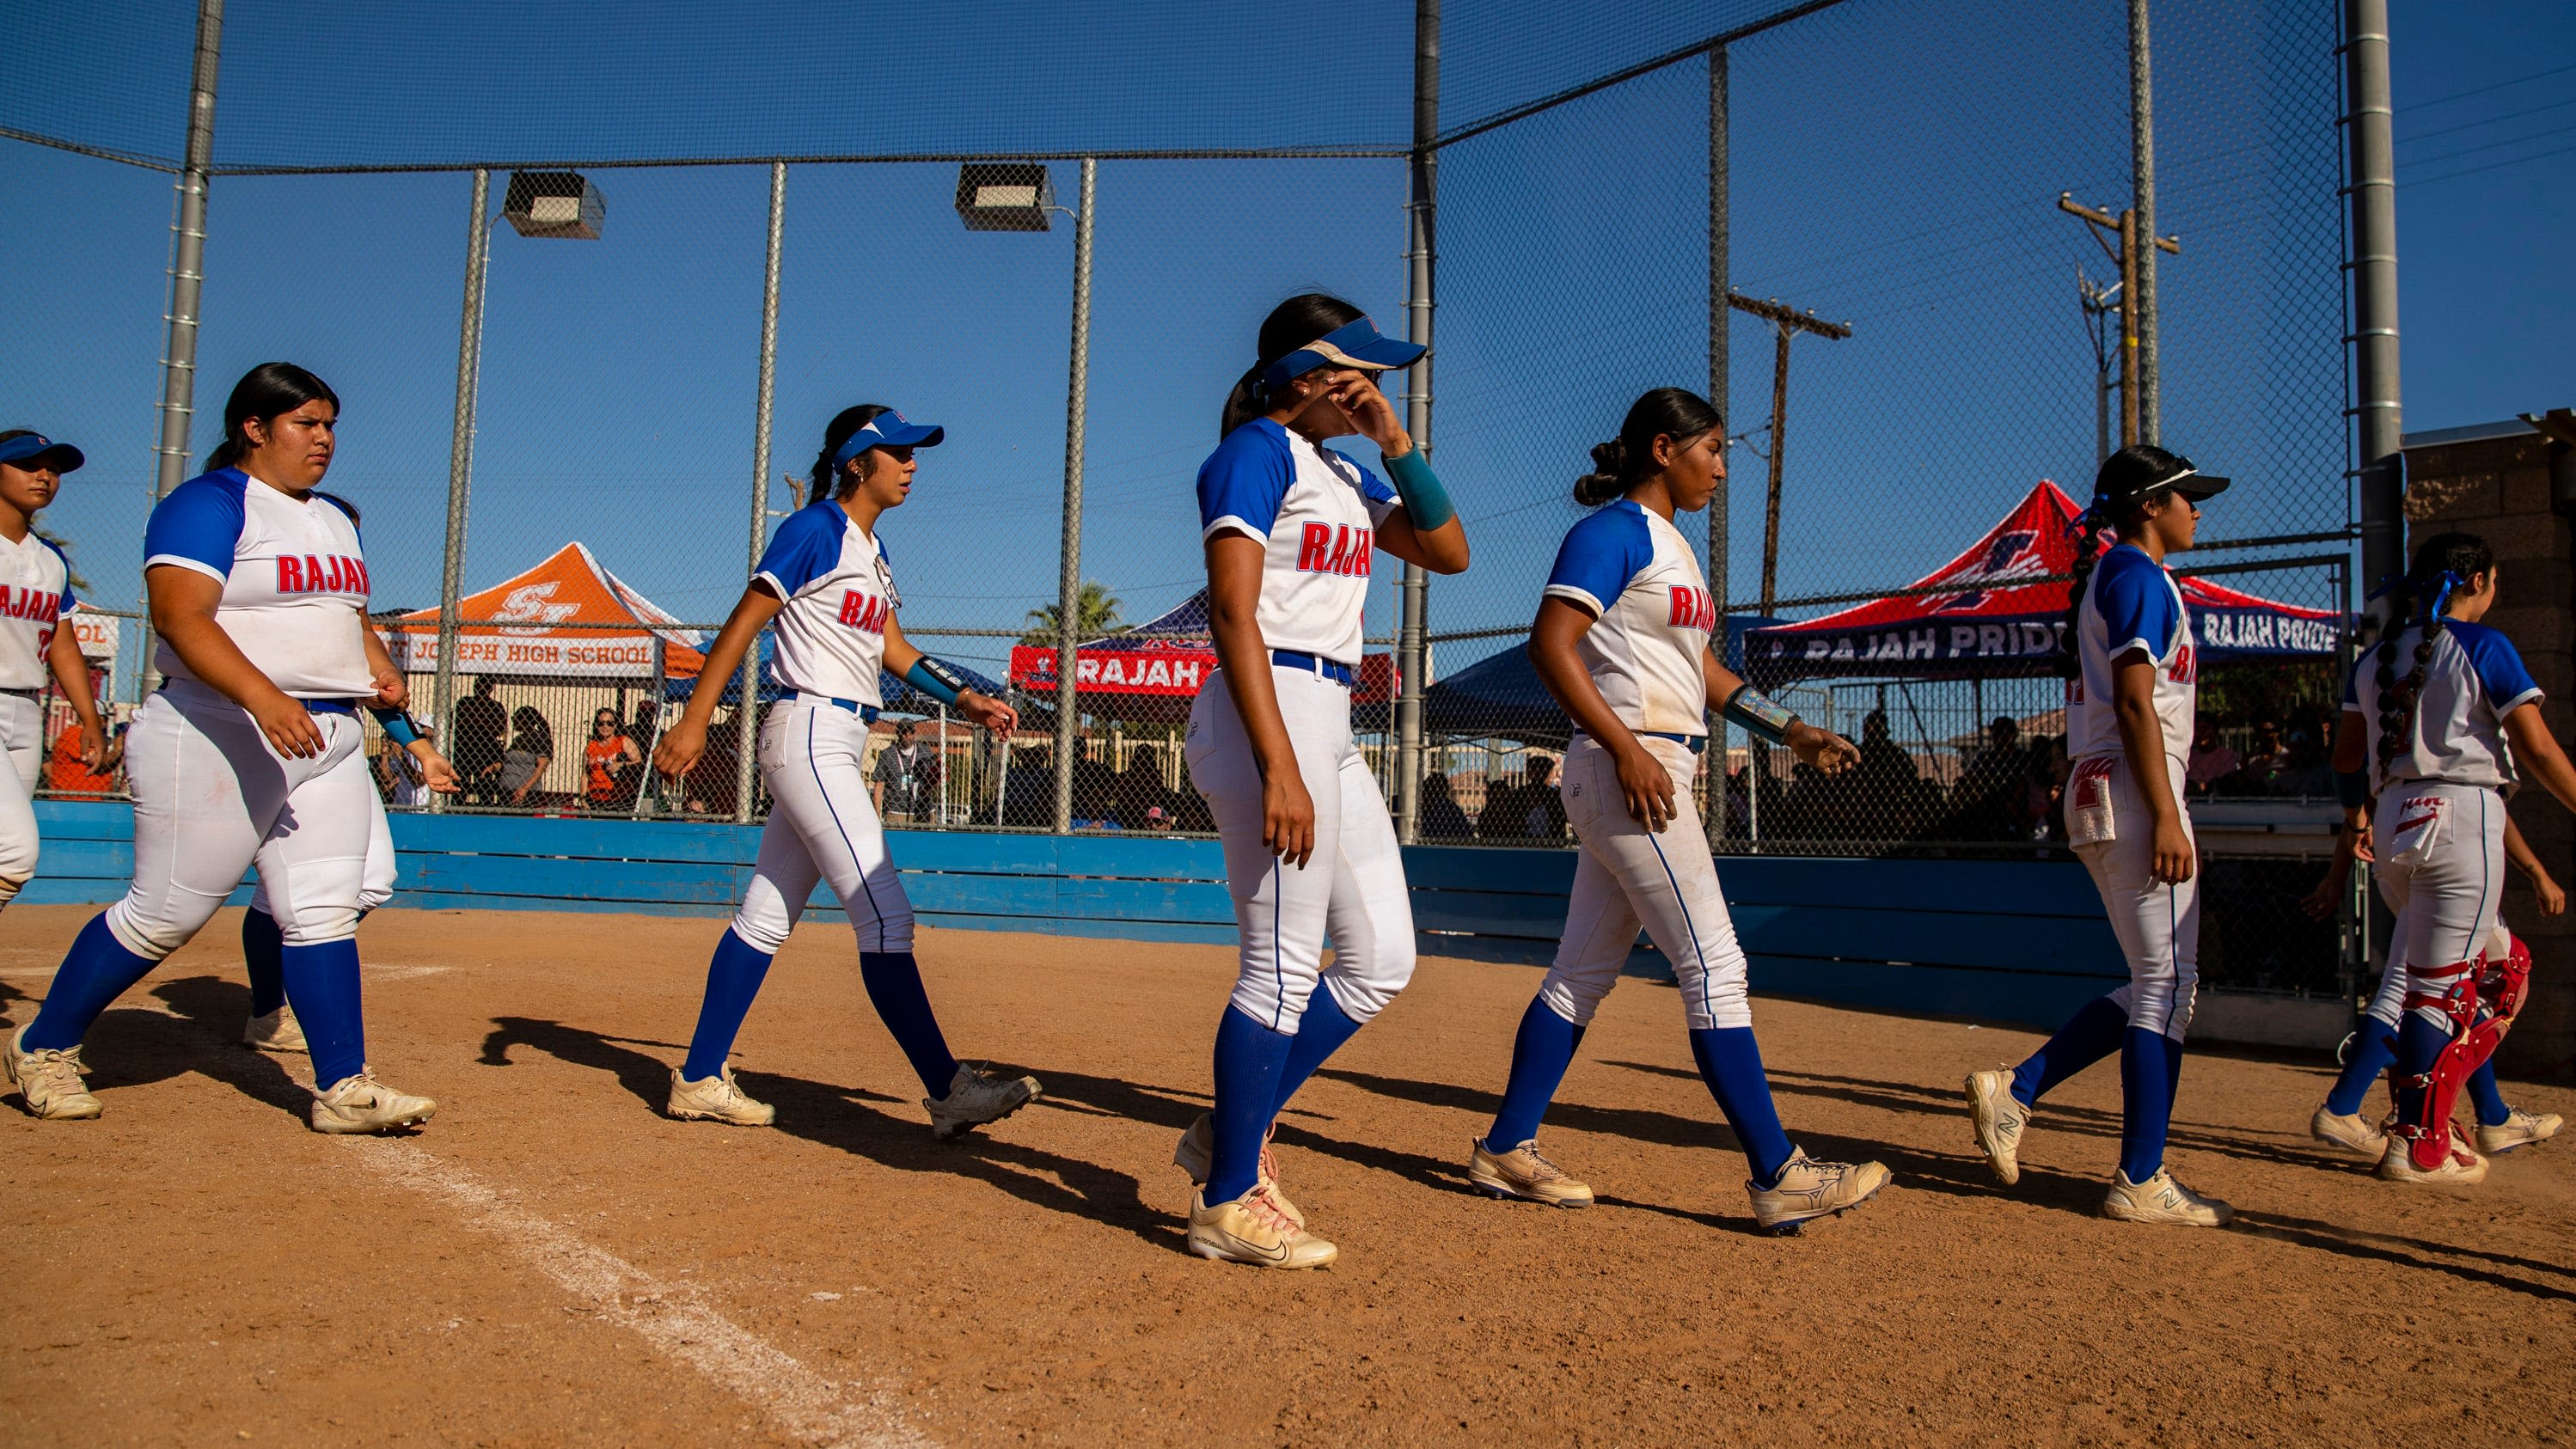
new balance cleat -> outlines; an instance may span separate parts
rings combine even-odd
[[[923,1104],[930,1115],[935,1138],[950,1139],[969,1129],[1005,1118],[1042,1094],[1042,1086],[1034,1076],[1002,1077],[991,1074],[989,1069],[962,1062],[956,1068],[947,1097],[924,1099]]]
[[[276,1011],[251,1017],[246,1023],[242,1039],[244,1046],[255,1050],[284,1053],[307,1053],[309,1049],[306,1038],[290,1007],[282,1005]]]
[[[2554,1135],[2564,1123],[2561,1115],[2553,1113],[2536,1114],[2514,1108],[2504,1123],[2491,1126],[2481,1124],[2474,1133],[2478,1152],[2492,1156],[2545,1140]]]
[[[2143,1184],[2131,1182],[2123,1170],[2117,1169],[2102,1208],[2103,1216],[2124,1222],[2218,1228],[2232,1220],[2233,1208],[2223,1201],[2201,1197],[2179,1183],[2168,1168],[2161,1168]]]
[[[79,1048],[26,1050],[21,1042],[28,1027],[21,1027],[9,1036],[4,1050],[0,1050],[0,1064],[12,1084],[16,1086],[30,1116],[47,1120],[85,1120],[100,1117],[103,1104],[82,1085]]]
[[[1213,1132],[1212,1114],[1202,1113],[1183,1134],[1175,1149],[1173,1162],[1188,1174],[1193,1184],[1204,1185],[1212,1171]],[[1272,1203],[1301,1229],[1305,1222],[1302,1212],[1288,1199],[1278,1184],[1276,1159],[1271,1144],[1276,1125],[1265,1135],[1256,1165],[1256,1180],[1267,1189]]]
[[[2388,1139],[2380,1124],[2359,1113],[2346,1115],[2334,1113],[2329,1107],[2321,1106],[2311,1119],[2311,1135],[2319,1142],[2345,1149],[2374,1162],[2384,1155]]]
[[[2429,1170],[2418,1167],[2411,1158],[2409,1139],[2396,1132],[2389,1133],[2387,1147],[2377,1169],[2377,1175],[2384,1181],[2413,1184],[2472,1185],[2483,1181],[2488,1169],[2487,1159],[2469,1148],[2465,1134],[2454,1124],[2448,1124],[2448,1149],[2439,1165]]]
[[[2014,1073],[2000,1069],[1970,1073],[1965,1081],[1975,1139],[1998,1180],[2007,1187],[2016,1183],[2019,1175],[2017,1156],[2019,1141],[2033,1110],[2021,1104],[2010,1092]]]
[[[1497,1154],[1490,1152],[1481,1138],[1473,1142],[1467,1176],[1473,1185],[1496,1198],[1516,1198],[1567,1208],[1584,1208],[1594,1205],[1594,1194],[1588,1185],[1572,1178],[1538,1152],[1534,1140],[1521,1142],[1509,1153]]]
[[[672,1068],[670,1092],[666,1102],[666,1114],[677,1120],[706,1120],[741,1126],[757,1127],[770,1126],[776,1118],[773,1106],[753,1099],[739,1089],[729,1066],[722,1066],[716,1075],[701,1079],[684,1079],[681,1068]]]
[[[434,1099],[398,1092],[376,1081],[365,1067],[322,1093],[318,1091],[309,1115],[312,1129],[321,1133],[339,1135],[387,1132],[424,1123],[434,1114],[438,1105]]]
[[[1746,1184],[1758,1224],[1764,1229],[1784,1234],[1797,1232],[1803,1224],[1849,1210],[1863,1204],[1893,1180],[1891,1172],[1875,1161],[1856,1164],[1817,1161],[1797,1149],[1769,1188],[1750,1181]]]
[[[1194,1190],[1187,1239],[1189,1251],[1204,1258],[1276,1269],[1300,1269],[1327,1266],[1338,1257],[1335,1245],[1309,1234],[1281,1211],[1268,1189],[1258,1183],[1240,1198],[1210,1207],[1203,1202],[1203,1193]]]

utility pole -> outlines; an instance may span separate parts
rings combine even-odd
[[[1439,84],[1440,0],[1416,0],[1413,144],[1409,167],[1406,317],[1409,340],[1427,349],[1432,347],[1436,301],[1436,228]],[[1425,741],[1423,704],[1428,683],[1430,650],[1427,638],[1427,570],[1410,562],[1403,565],[1398,588],[1398,689],[1395,707],[1397,771],[1394,814],[1400,844],[1416,842]],[[1432,449],[1433,355],[1428,349],[1407,374],[1407,432],[1427,459]]]
[[[2124,447],[2148,440],[2148,419],[2141,405],[2143,370],[2141,363],[2140,331],[2135,314],[2141,309],[2128,304],[2140,295],[2141,256],[2139,215],[2133,208],[2114,214],[2075,202],[2070,191],[2060,193],[2059,209],[2090,224],[2091,233],[2111,261],[2119,267],[2122,327],[2118,374],[2123,398],[2122,443]],[[2154,237],[2153,248],[2177,255],[2181,250],[2178,237]],[[2116,248],[2104,236],[2105,232],[2119,238]]]
[[[202,293],[212,141],[223,16],[222,0],[199,0],[183,166],[176,183],[177,201],[159,431],[153,499],[156,504],[188,478],[188,450]],[[138,705],[160,686],[149,605],[142,610],[136,678]]]
[[[1802,314],[1774,299],[1760,301],[1738,293],[1728,294],[1730,307],[1775,323],[1775,367],[1768,451],[1768,486],[1760,599],[1761,613],[1770,616],[1777,596],[1777,569],[1782,493],[1786,399],[1791,338],[1795,333],[1804,332],[1840,341],[1852,336],[1850,325],[1825,322],[1815,317],[1812,308]]]
[[[2149,0],[2128,0],[2128,26],[2132,137],[2132,189],[2136,232],[2151,237],[2156,234],[2156,197],[2149,34]],[[2134,252],[2134,266],[2125,295],[2129,299],[2123,315],[2133,320],[2126,330],[2134,339],[2135,366],[2131,374],[2138,418],[2138,441],[2155,444],[2160,434],[2159,317],[2156,260],[2152,251]]]
[[[2115,358],[2121,354],[2111,340],[2109,315],[2122,311],[2123,289],[2117,281],[2106,287],[2087,278],[2079,265],[2077,275],[2080,306],[2095,354],[2096,465],[2109,456],[2109,396],[2115,385]]]
[[[2405,562],[2396,238],[2388,6],[2386,0],[2345,0],[2342,30],[2349,154],[2351,316],[2354,335],[2348,339],[2356,389],[2355,408],[2362,580],[2375,582],[2404,568]]]

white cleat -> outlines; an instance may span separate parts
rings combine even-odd
[[[2132,1183],[2123,1170],[2115,1169],[2114,1179],[2103,1203],[2103,1216],[2116,1220],[2137,1223],[2205,1227],[2222,1227],[2233,1218],[2233,1208],[2223,1201],[2201,1197],[2179,1183],[2168,1168],[2160,1168],[2146,1183]]]
[[[316,1132],[339,1135],[387,1132],[425,1122],[439,1107],[435,1099],[398,1092],[377,1082],[363,1065],[359,1071],[324,1092],[318,1092],[310,1113],[311,1126]]]
[[[21,1027],[7,1038],[5,1049],[0,1049],[0,1064],[10,1082],[16,1086],[30,1115],[43,1120],[85,1120],[101,1116],[104,1106],[80,1081],[83,1069],[78,1048],[26,1050],[21,1041],[28,1027]]]
[[[2409,1140],[2393,1132],[2389,1134],[2386,1149],[2376,1173],[2384,1181],[2414,1184],[2471,1185],[2484,1181],[2488,1167],[2487,1160],[2468,1147],[2465,1134],[2455,1124],[2448,1124],[2447,1149],[2439,1165],[2429,1170],[2418,1167],[2412,1160]]]
[[[2562,1116],[2554,1113],[2535,1114],[2519,1109],[2513,1109],[2505,1122],[2494,1126],[2478,1125],[2475,1134],[2477,1150],[2484,1154],[2497,1155],[2548,1139],[2559,1131],[2563,1123]]]
[[[282,1004],[276,1011],[248,1018],[242,1038],[243,1046],[256,1050],[283,1053],[307,1053],[309,1049],[306,1038],[290,1007]]]
[[[673,1068],[665,1113],[676,1120],[708,1120],[737,1126],[764,1127],[775,1123],[775,1109],[769,1104],[752,1099],[737,1086],[729,1064],[712,1077],[692,1080],[683,1078],[682,1068]]]
[[[1003,1077],[992,1075],[987,1068],[959,1062],[945,1098],[924,1098],[923,1103],[931,1118],[935,1138],[946,1140],[970,1129],[1005,1118],[1040,1096],[1043,1088],[1035,1076]]]
[[[1173,1162],[1188,1174],[1193,1185],[1204,1185],[1212,1171],[1213,1131],[1211,1113],[1202,1113],[1183,1134],[1175,1148]],[[1266,1190],[1270,1203],[1300,1229],[1306,1224],[1302,1213],[1280,1188],[1277,1178],[1277,1163],[1272,1146],[1275,1126],[1266,1134],[1257,1159],[1256,1180]]]
[[[1239,1199],[1208,1206],[1201,1191],[1193,1191],[1187,1242],[1188,1251],[1203,1258],[1275,1269],[1295,1270],[1328,1266],[1338,1257],[1334,1244],[1311,1235],[1281,1212],[1264,1185],[1257,1184]]]
[[[2359,1113],[2344,1115],[2333,1113],[2329,1107],[2321,1106],[2311,1119],[2311,1135],[2319,1142],[2345,1149],[2375,1163],[2385,1154],[2388,1139],[2380,1124]]]
[[[2020,1138],[2033,1110],[2020,1104],[2010,1091],[2014,1074],[2008,1069],[1972,1072],[1965,1080],[1975,1137],[1997,1179],[2007,1187],[2016,1183],[2019,1175],[2017,1154]]]
[[[1854,1164],[1813,1160],[1800,1149],[1793,1149],[1793,1157],[1782,1167],[1772,1186],[1763,1187],[1748,1179],[1746,1185],[1759,1227],[1779,1235],[1795,1234],[1806,1224],[1861,1206],[1893,1180],[1890,1171],[1875,1161]]]

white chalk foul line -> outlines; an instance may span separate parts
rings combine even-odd
[[[894,1394],[833,1382],[762,1339],[550,1220],[524,1210],[475,1176],[407,1141],[349,1138],[361,1159],[381,1176],[460,1209],[471,1226],[503,1239],[560,1287],[594,1305],[601,1316],[635,1332],[662,1352],[693,1367],[712,1381],[758,1406],[796,1438],[835,1449],[933,1449],[932,1441],[905,1421]]]

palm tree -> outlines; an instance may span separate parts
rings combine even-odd
[[[1078,592],[1075,637],[1077,641],[1101,637],[1120,624],[1120,600],[1108,594],[1106,586],[1095,581],[1085,581]],[[1048,605],[1027,612],[1032,626],[1017,640],[1022,646],[1046,646],[1058,644],[1059,605]]]

